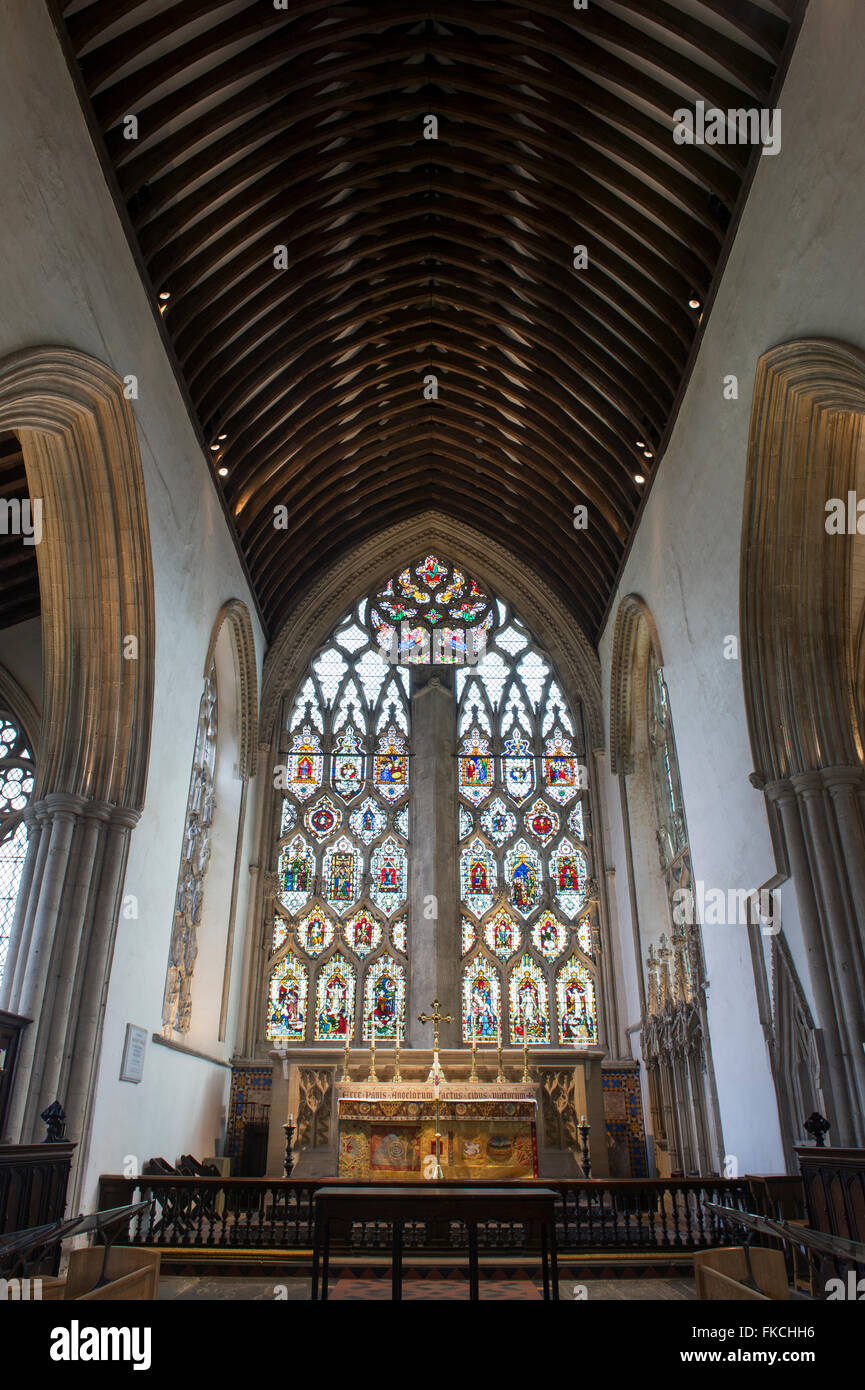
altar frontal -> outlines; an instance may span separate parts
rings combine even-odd
[[[432,1178],[436,1162],[436,1102],[433,1082],[402,1086],[390,1084],[382,1087],[343,1085],[338,1096],[339,1178],[423,1181]],[[490,1086],[479,1096],[475,1087],[444,1084],[438,1086],[441,1176],[456,1179],[530,1179],[538,1176],[536,1119],[537,1105],[533,1086]]]

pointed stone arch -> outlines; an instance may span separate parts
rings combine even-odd
[[[646,1072],[647,1098],[656,1149],[673,1168],[711,1170],[722,1161],[723,1143],[709,1033],[700,923],[677,926],[671,909],[677,889],[689,888],[693,878],[682,800],[682,839],[661,854],[635,854],[632,824],[645,835],[653,825],[661,848],[661,826],[653,784],[648,726],[650,669],[655,668],[663,684],[663,657],[657,626],[650,608],[641,596],[633,592],[621,599],[615,621],[611,667],[610,710],[610,770],[618,779],[637,987],[641,1003],[642,1049]],[[653,986],[654,936],[663,931],[662,941],[672,940],[671,960],[689,964],[694,987],[682,987],[685,976],[678,977],[674,997],[661,1003]],[[677,768],[672,715],[664,738]]]
[[[648,654],[651,649],[660,668],[664,665],[656,624],[649,607],[639,595],[632,593],[621,600],[616,618],[612,652],[610,706],[610,756],[612,773],[632,773],[634,765],[634,719],[637,691],[644,688]]]
[[[791,877],[796,892],[817,1026],[822,1031],[826,1062],[821,1086],[832,1109],[834,1143],[856,1146],[865,1142],[865,1063],[860,1042],[865,1031],[865,779],[862,733],[858,722],[853,633],[849,614],[854,538],[826,533],[826,501],[854,492],[865,431],[865,351],[834,340],[809,338],[783,343],[762,356],[756,372],[743,511],[740,583],[743,688],[754,766],[751,782],[765,793],[777,867],[771,888]]]
[[[825,532],[826,499],[844,498],[855,485],[856,459],[865,421],[865,351],[832,340],[806,339],[781,344],[759,359],[755,382],[743,516],[740,586],[743,684],[756,773],[767,782],[821,768],[862,763],[863,747],[857,720],[851,641],[847,620],[851,546]]]
[[[12,673],[0,664],[0,708],[7,708],[18,722],[25,736],[35,760],[38,756],[41,721],[37,707]]]
[[[10,1139],[28,1141],[38,1135],[40,1110],[58,1097],[66,1107],[68,1134],[78,1141],[71,1206],[79,1201],[110,968],[130,836],[144,803],[152,724],[154,669],[154,594],[150,537],[142,471],[133,416],[120,379],[107,365],[71,347],[30,348],[0,361],[0,430],[14,431],[21,443],[31,500],[40,499],[42,536],[36,548],[42,613],[43,703],[35,795],[26,812],[29,841],[0,998],[0,1006],[36,1020],[25,1035],[8,1122]]]
[[[217,643],[223,626],[227,624],[232,644],[235,671],[238,744],[237,774],[242,780],[247,781],[255,777],[257,769],[258,745],[258,680],[254,634],[249,609],[242,600],[235,598],[222,605],[213,626],[204,665],[205,679],[213,662]]]
[[[583,704],[589,746],[600,752],[604,746],[599,659],[575,618],[523,559],[480,531],[440,512],[431,510],[380,532],[375,538],[351,549],[296,605],[275,638],[264,664],[261,710],[262,738],[270,739],[283,694],[295,686],[313,648],[325,639],[351,603],[413,559],[419,550],[437,550],[464,564],[476,578],[514,605],[516,612],[530,622],[534,635],[553,660],[569,701]]]
[[[144,801],[151,732],[154,668],[154,604],[151,550],[143,478],[132,411],[118,376],[97,359],[69,347],[31,348],[0,361],[0,430],[15,431],[21,444],[31,498],[42,499],[42,541],[36,546],[42,611],[43,651],[43,736],[41,741],[36,800],[51,792],[81,796],[140,811]]]

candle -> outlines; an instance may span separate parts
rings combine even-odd
[[[287,1117],[287,1122],[290,1126],[294,1124],[294,1116],[293,1112],[289,1111]]]

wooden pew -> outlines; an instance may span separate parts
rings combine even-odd
[[[749,1276],[748,1259],[744,1247],[724,1247],[695,1253],[694,1266],[697,1298],[701,1300],[788,1300],[790,1295],[784,1256],[781,1251],[760,1247],[751,1247],[749,1251],[751,1272]],[[758,1287],[752,1287],[751,1278]]]

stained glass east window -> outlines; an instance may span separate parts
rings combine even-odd
[[[502,1038],[516,1044],[589,1046],[597,1041],[590,877],[591,873],[585,740],[579,707],[571,709],[552,663],[508,604],[497,599],[483,657],[473,669],[459,669],[456,676],[458,832],[462,923],[463,1041],[471,1041],[471,1002],[479,980],[480,997],[496,999],[495,981],[502,980],[501,998],[492,1011],[501,1018]],[[481,1028],[477,1037],[483,1042],[489,1035]]]
[[[266,1032],[268,1039],[296,1043],[357,1041],[366,1024],[368,1002],[374,999],[379,1037],[405,1036],[406,968],[390,951],[405,958],[408,948],[409,807],[411,790],[409,686],[406,673],[387,661],[388,645],[379,639],[379,611],[364,601],[345,615],[285,703],[285,764],[277,773],[274,915],[269,954]],[[431,571],[415,579],[425,593],[440,588],[442,577]]]
[[[274,816],[274,884],[268,929],[268,1037],[294,1043],[404,1040],[411,967],[409,935],[425,924],[412,922],[411,856],[414,840],[437,832],[417,822],[413,786],[428,770],[413,765],[411,696],[418,680],[448,682],[456,697],[455,742],[446,756],[453,769],[460,921],[462,1034],[464,1042],[588,1046],[597,1041],[591,834],[582,710],[571,704],[553,663],[511,606],[446,557],[429,552],[402,566],[343,617],[286,698],[284,706],[284,768]],[[417,667],[455,667],[432,676]]]

